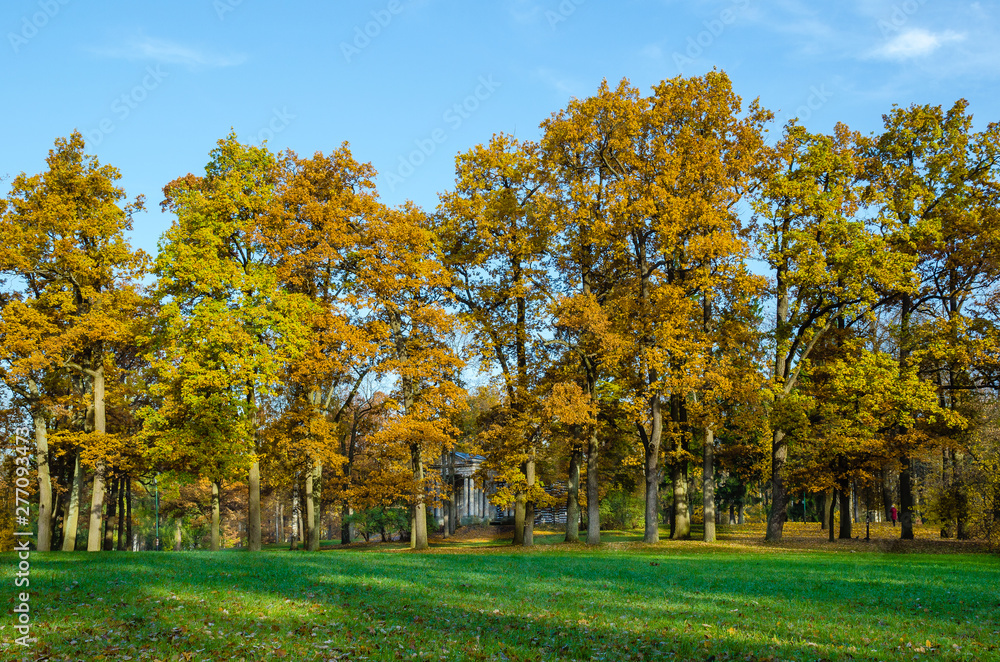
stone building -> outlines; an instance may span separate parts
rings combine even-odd
[[[493,521],[514,517],[513,507],[501,509],[490,502],[490,497],[496,490],[496,485],[489,481],[484,484],[474,477],[485,457],[479,455],[455,451],[441,456],[436,464],[430,464],[430,470],[441,475],[445,491],[440,495],[442,506],[433,508],[432,512],[438,527],[448,527],[448,533],[454,533],[455,527],[461,525],[467,518]],[[550,507],[536,507],[535,524],[565,524],[567,517],[565,483],[558,483],[554,485],[546,485],[544,489],[557,500]]]

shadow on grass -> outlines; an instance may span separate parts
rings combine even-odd
[[[835,555],[685,554],[654,547],[641,554],[555,547],[534,553],[375,553],[353,550],[330,554],[271,552],[263,554],[181,553],[88,556],[84,553],[38,555],[33,566],[33,596],[40,639],[34,653],[82,659],[121,659],[124,651],[201,651],[212,659],[273,659],[291,653],[290,659],[327,659],[336,656],[394,659],[397,651],[433,652],[436,659],[661,659],[722,660],[724,655],[776,656],[786,659],[888,659],[901,633],[967,648],[977,630],[996,630],[1000,567],[981,558],[907,557],[905,565],[890,557]],[[864,638],[880,645],[877,655],[856,649]],[[987,659],[942,652],[940,659]]]

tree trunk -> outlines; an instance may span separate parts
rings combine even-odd
[[[252,552],[260,552],[262,547],[261,534],[260,495],[260,468],[259,461],[255,460],[250,467],[249,476],[249,515],[248,530],[249,534],[248,549]]]
[[[776,542],[782,539],[784,523],[787,519],[787,495],[783,478],[783,470],[787,455],[787,445],[784,441],[785,433],[780,430],[774,430],[772,442],[772,501],[767,524],[766,540]]]
[[[103,523],[104,528],[103,533],[103,547],[104,551],[113,551],[114,535],[114,526],[113,521],[116,516],[117,493],[120,488],[120,477],[116,476],[112,479],[112,484],[106,517]]]
[[[125,524],[127,519],[125,510],[126,504],[125,494],[128,489],[128,474],[122,474],[119,478],[117,513],[118,511],[117,532],[117,551],[125,551],[126,547]]]
[[[660,471],[659,456],[662,433],[662,403],[658,394],[654,394],[650,399],[651,429],[647,438],[643,425],[636,423],[643,444],[645,457],[644,467],[645,489],[644,533],[643,543],[654,543],[659,542],[659,491]]]
[[[515,495],[514,516],[514,526],[513,545],[518,546],[523,546],[525,542],[526,497],[524,492],[519,490]],[[525,472],[527,471],[525,466]]]
[[[715,524],[716,520],[716,508],[714,492],[714,431],[710,428],[706,428],[705,433],[703,455],[703,493],[704,527],[703,541],[708,542],[714,542],[716,538]]]
[[[294,551],[297,547],[297,541],[299,534],[299,519],[298,514],[300,509],[298,491],[298,477],[296,477],[292,493],[292,501],[290,546],[290,550]]]
[[[883,466],[880,477],[881,479],[881,494],[883,503],[884,515],[884,521],[891,521],[891,509],[893,504],[892,493],[892,489],[890,479],[890,471],[888,467]]]
[[[424,482],[424,467],[421,444],[412,444],[411,449],[411,460],[413,464],[413,471],[418,490],[413,509],[413,518],[411,524],[411,538],[410,545],[412,549],[422,550],[429,548],[427,526],[427,518]]]
[[[822,507],[818,509],[821,514],[821,530],[825,530],[830,521],[833,504],[832,492],[828,491],[822,494]]]
[[[860,495],[857,486],[857,481],[855,480],[851,482],[851,498],[853,519],[854,523],[860,523]]]
[[[600,530],[599,489],[599,440],[596,428],[591,426],[586,456],[587,468],[586,485],[587,507],[587,545],[597,545],[601,543]]]
[[[74,466],[72,482],[69,495],[66,516],[64,520],[63,551],[75,551],[76,540],[78,528],[81,492],[83,488],[83,478],[79,452],[75,452],[74,457]]]
[[[304,515],[303,520],[304,528],[302,533],[303,537],[303,549],[311,552],[314,524],[313,482],[312,464],[305,471],[303,502],[304,500]]]
[[[675,460],[671,463],[671,475],[673,506],[673,516],[670,535],[672,539],[689,539],[691,527],[690,506],[690,483],[688,475],[688,462],[686,458],[688,449],[687,437],[686,414],[683,403],[678,395],[671,395],[671,418],[675,425],[682,431],[683,437],[674,441]]]
[[[851,491],[848,483],[846,480],[839,491],[840,499],[839,509],[840,511],[840,518],[839,539],[852,539],[851,495]]]
[[[322,530],[323,505],[322,492],[322,478],[323,466],[322,462],[317,462],[313,468],[314,509],[314,522],[315,536],[310,541],[312,551],[319,551],[321,546]]]
[[[350,524],[348,519],[349,515],[349,507],[346,501],[341,503],[341,544],[344,545],[350,544],[351,541],[350,536]]]
[[[913,526],[913,498],[911,472],[911,459],[904,454],[901,459],[901,469],[899,475],[900,508],[898,512],[898,518],[900,523],[901,533],[901,539],[910,540],[914,539]]]
[[[535,515],[535,500],[532,498],[527,500],[525,505],[523,546],[533,546],[533,530]],[[529,494],[532,492],[535,484],[535,451],[532,447],[526,467],[526,483]]]
[[[133,537],[132,530],[132,501],[131,476],[127,473],[126,478],[127,493],[126,498],[127,509],[126,520],[126,534],[128,545],[132,546]]]
[[[211,529],[211,551],[220,551],[220,521],[221,517],[220,498],[220,494],[221,490],[219,481],[212,481],[211,486],[211,506],[212,510]]]
[[[571,450],[567,482],[567,503],[566,507],[567,517],[565,542],[579,542],[579,526],[580,516],[579,495],[580,469],[583,457],[583,451],[581,445],[575,444]]]
[[[449,463],[450,452],[443,448],[441,458],[442,488],[442,503],[441,507],[442,521],[442,534],[443,538],[449,538],[451,534],[450,528],[451,510],[451,494],[452,484],[450,480]]]
[[[37,547],[37,551],[50,551],[53,519],[53,508],[52,485],[49,467],[49,456],[47,440],[47,425],[41,407],[34,407],[32,413],[36,451],[37,474],[39,501]]]
[[[322,463],[315,460],[307,476],[306,488],[307,510],[308,551],[319,551],[320,547],[321,520],[320,509],[320,482],[322,478]]]
[[[104,483],[105,464],[100,461],[96,463],[91,497],[90,520],[88,534],[88,552],[101,551],[101,529],[105,488]],[[89,373],[92,380],[94,416],[94,433],[101,435],[106,434],[105,392],[104,373],[103,364]]]
[[[835,515],[837,496],[838,492],[836,488],[831,491],[829,501],[828,515],[829,519],[828,524],[828,540],[832,543],[835,539],[834,527],[835,523]]]

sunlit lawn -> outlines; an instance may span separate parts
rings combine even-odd
[[[28,651],[12,645],[14,555],[0,555],[6,576],[8,611],[0,660],[342,660],[556,660],[561,659],[634,660],[1000,660],[1000,561],[985,554],[888,554],[866,551],[858,541],[801,547],[747,544],[734,532],[718,545],[666,541],[650,548],[636,543],[637,533],[612,533],[599,549],[560,544],[561,534],[537,534],[534,550],[515,550],[484,537],[438,543],[430,553],[414,553],[393,544],[305,553],[274,550],[255,555],[237,551],[89,555],[85,553],[32,555],[31,601],[36,642]]]

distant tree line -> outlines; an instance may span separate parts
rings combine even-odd
[[[183,175],[164,186],[161,208],[174,218],[153,257],[131,246],[126,235],[146,201],[126,198],[118,170],[88,155],[80,132],[55,141],[42,174],[16,176],[0,206],[0,373],[6,386],[0,425],[6,432],[1,476],[10,485],[16,475],[12,430],[21,424],[33,430],[38,548],[73,550],[85,530],[88,551],[119,547],[136,480],[173,494],[171,518],[200,509],[218,549],[225,490],[237,486],[246,495],[237,534],[257,551],[291,498],[306,549],[318,550],[326,513],[348,542],[350,522],[381,522],[405,505],[412,547],[428,546],[429,510],[454,498],[434,464],[453,449],[482,454],[481,478],[497,486],[492,502],[515,510],[515,544],[532,545],[535,506],[548,503],[547,483],[566,483],[567,540],[599,543],[602,498],[642,492],[645,542],[656,542],[666,521],[672,538],[690,538],[695,516],[711,542],[721,507],[741,508],[753,487],[766,503],[767,540],[781,540],[791,502],[807,500],[833,535],[833,503],[841,504],[840,536],[848,536],[859,493],[885,513],[898,506],[901,538],[912,538],[915,514],[940,525],[942,536],[991,536],[1000,529],[1000,463],[998,355],[1000,300],[1000,126],[975,129],[965,100],[948,109],[932,106],[892,107],[879,133],[865,136],[839,123],[830,135],[812,133],[793,120],[769,141],[773,115],[756,101],[743,105],[724,72],[663,81],[644,94],[626,81],[570,103],[543,122],[537,142],[502,134],[456,157],[456,180],[432,211],[380,202],[373,166],[355,161],[347,145],[308,157],[240,142],[234,133],[217,142],[202,173]],[[274,497],[274,517],[262,535],[261,495]],[[462,379],[478,367],[487,385],[472,389]],[[179,495],[201,480],[201,505]]]

